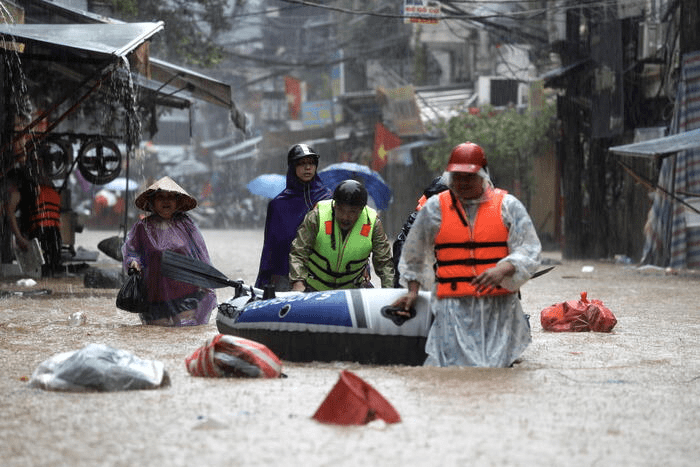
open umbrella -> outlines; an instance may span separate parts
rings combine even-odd
[[[249,191],[253,194],[272,199],[274,198],[286,188],[286,178],[284,175],[276,174],[262,174],[250,181],[246,186]]]
[[[204,163],[195,159],[186,159],[176,165],[168,170],[168,176],[176,178],[187,176],[204,174],[210,172],[209,167]]]
[[[139,189],[140,183],[132,179],[128,179],[124,177],[119,177],[106,184],[101,186],[101,188],[112,191],[118,191],[120,192],[127,191],[127,183],[128,185],[128,191],[133,191]]]
[[[341,182],[348,179],[353,179],[362,182],[379,210],[383,210],[387,208],[392,198],[392,191],[383,179],[379,173],[366,166],[354,163],[346,162],[332,164],[317,173],[326,186],[333,190]]]

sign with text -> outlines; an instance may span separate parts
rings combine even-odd
[[[404,0],[403,13],[405,17],[404,23],[438,24],[441,11],[439,2],[427,0]]]
[[[302,119],[304,128],[319,128],[333,124],[334,117],[337,124],[342,121],[342,111],[338,103],[334,106],[332,100],[325,100],[321,101],[311,101],[302,103]]]
[[[386,90],[380,90],[381,93],[385,95],[386,101],[385,112],[385,119],[390,122],[390,126],[399,137],[424,134],[424,129],[413,86],[408,86]]]

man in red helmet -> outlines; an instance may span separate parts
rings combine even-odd
[[[408,312],[417,298],[420,287],[432,289],[431,308],[434,318],[426,344],[426,365],[451,366],[507,367],[512,365],[531,341],[529,324],[520,304],[517,290],[533,275],[540,263],[541,246],[531,219],[521,202],[504,191],[493,187],[486,168],[487,162],[482,147],[468,141],[452,149],[444,179],[450,189],[428,199],[416,218],[405,242],[399,264],[400,280],[408,286],[408,293],[393,303]]]

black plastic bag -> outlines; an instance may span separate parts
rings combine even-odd
[[[145,285],[141,273],[132,268],[128,270],[129,277],[122,286],[117,295],[116,302],[116,306],[121,309],[129,312],[138,313],[145,312],[148,306]]]

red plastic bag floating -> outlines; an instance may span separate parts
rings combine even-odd
[[[246,377],[255,378],[259,377],[274,378],[283,376],[281,362],[277,356],[263,344],[247,339],[230,335],[219,334],[207,341],[205,345],[197,349],[190,357],[186,358],[186,366],[190,374],[194,376],[217,377]]]
[[[589,331],[600,332],[609,332],[616,326],[617,321],[612,311],[605,306],[602,301],[595,299],[587,300],[587,292],[581,292],[581,300],[571,300],[561,303],[553,305],[542,310],[540,315],[542,328],[547,331],[560,332],[585,332]]]

